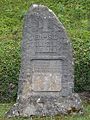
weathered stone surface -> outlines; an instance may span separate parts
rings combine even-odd
[[[73,92],[74,85],[73,66],[72,50],[70,41],[69,41],[65,31],[65,29],[58,19],[52,11],[46,7],[41,5],[32,5],[25,18],[24,30],[23,30],[22,51],[21,69],[20,73],[18,89],[18,94],[16,103],[12,108],[7,114],[7,116],[26,116],[28,117],[32,115],[42,115],[40,116],[46,115],[67,114],[82,112],[82,108],[80,99],[78,95],[74,93]]]
[[[46,60],[44,59],[42,60],[37,60],[33,61],[33,65],[32,66],[34,67],[32,67],[34,74],[33,72],[32,81],[32,90],[35,91],[60,91],[61,89],[61,79],[62,75],[61,71],[62,73],[61,68],[61,61],[59,60],[52,60],[54,59],[50,60]]]

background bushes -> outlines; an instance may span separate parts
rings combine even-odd
[[[73,46],[73,53],[75,64],[75,91],[77,92],[86,91],[90,91],[90,0],[16,0],[18,1],[10,0],[0,0],[0,13],[1,11],[0,18],[0,101],[2,102],[6,101],[10,102],[15,100],[16,96],[17,87],[19,74],[20,66],[21,53],[20,49],[22,36],[22,32],[23,20],[24,16],[28,10],[31,4],[35,3],[47,5],[46,6],[53,10],[60,20],[64,25],[66,29]]]

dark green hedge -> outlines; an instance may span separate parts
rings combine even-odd
[[[90,91],[90,22],[89,24],[90,18],[90,0],[16,0],[18,1],[10,0],[0,0],[0,49],[0,101],[2,102],[11,101],[15,100],[16,96],[17,87],[19,74],[20,66],[20,57],[21,59],[20,45],[22,37],[22,33],[23,19],[25,14],[29,8],[31,4],[36,3],[44,4],[54,11],[60,20],[64,25],[66,29],[73,46],[73,53],[75,64],[75,91],[79,92],[82,91]]]

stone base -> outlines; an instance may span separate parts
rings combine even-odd
[[[30,98],[21,100],[18,103],[14,104],[14,105],[9,112],[7,112],[6,116],[9,117],[21,116],[22,117],[28,117],[36,115],[41,116],[52,116],[62,114],[72,114],[81,113],[79,114],[83,113],[83,108],[81,104],[81,101],[78,95],[79,94],[73,93],[71,96],[59,98],[60,97],[54,98],[56,97],[51,97],[43,96],[45,97],[37,96],[31,96]]]

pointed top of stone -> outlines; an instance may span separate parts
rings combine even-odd
[[[40,4],[32,4],[31,8],[32,6],[34,8],[39,7],[43,7],[47,8],[48,7]]]
[[[32,4],[30,8],[30,10],[38,9],[38,11],[40,7],[41,8],[47,9],[49,8],[45,6],[40,4]]]
[[[32,4],[28,12],[27,11],[27,16],[34,15],[38,14],[36,15],[39,16],[40,16],[45,19],[50,18],[55,20],[56,22],[57,20],[58,27],[59,25],[62,29],[66,30],[65,29],[63,25],[53,11],[46,6],[39,4]]]
[[[49,10],[49,12],[51,12],[55,15],[53,11],[46,6],[39,4],[31,4],[33,5],[29,8],[32,10],[38,8],[38,9],[41,8]]]

